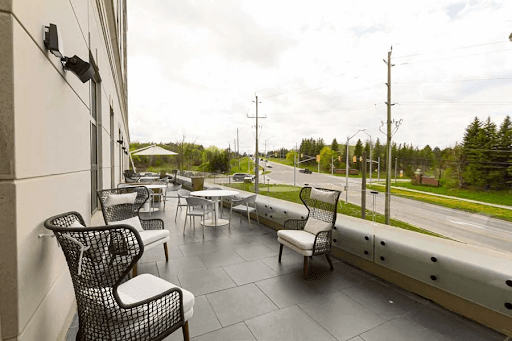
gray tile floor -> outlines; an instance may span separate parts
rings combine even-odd
[[[245,218],[240,224],[238,215],[233,217],[230,232],[227,226],[206,229],[204,239],[198,219],[195,231],[188,226],[183,236],[184,211],[178,215],[178,221],[174,222],[176,203],[168,200],[165,211],[153,212],[152,217],[162,218],[171,234],[169,245],[169,262],[165,261],[163,248],[148,250],[139,263],[139,273],[150,273],[179,285],[195,294],[194,315],[189,322],[190,334],[193,341],[262,340],[294,340],[407,341],[504,341],[507,337],[446,310],[431,302],[335,259],[334,271],[330,271],[325,257],[312,257],[310,276],[307,280],[301,278],[303,257],[285,248],[281,264],[277,259],[279,247],[274,230],[253,222],[251,230]],[[78,327],[76,317],[67,335],[67,340],[74,340]],[[164,341],[182,340],[182,332],[178,330]]]

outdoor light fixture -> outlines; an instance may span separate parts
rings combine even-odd
[[[60,51],[59,47],[58,30],[56,25],[55,24],[51,24],[48,26],[44,26],[44,44],[47,49],[54,55],[59,58],[63,58],[64,57]]]
[[[61,61],[65,69],[69,70],[75,74],[83,83],[85,83],[94,77],[95,73],[94,67],[89,63],[82,60],[78,56],[74,55],[73,57],[62,57]]]
[[[121,146],[124,142],[122,136],[118,141],[117,139],[117,143],[121,144]]]
[[[82,60],[82,59],[75,55],[72,57],[65,57],[61,51],[62,47],[62,44],[59,44],[58,29],[55,24],[49,24],[49,26],[44,26],[44,44],[47,49],[56,57],[60,58],[62,64],[65,70],[69,70],[75,74],[84,84],[95,76],[95,68],[90,64]]]

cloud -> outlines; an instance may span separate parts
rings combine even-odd
[[[291,148],[303,138],[322,137],[329,144],[335,137],[340,143],[360,129],[366,128],[374,139],[386,140],[378,129],[386,119],[387,67],[383,62],[392,44],[392,87],[392,119],[404,119],[393,141],[444,147],[461,140],[464,129],[474,116],[502,118],[512,106],[505,105],[512,90],[507,81],[495,80],[467,82],[462,80],[509,77],[512,69],[512,45],[509,41],[511,3],[503,1],[458,1],[435,0],[425,2],[392,0],[385,2],[363,0],[355,2],[309,1],[280,2],[265,0],[254,2],[229,0],[221,1],[161,1],[129,2],[128,59],[129,112],[132,140],[173,141],[184,135],[206,146],[215,145],[223,148],[235,138],[238,127],[243,151],[254,151],[254,120],[246,117],[255,115],[255,93],[260,101],[259,114],[268,118],[260,120],[262,141],[267,139],[267,146]],[[461,102],[498,104],[457,104]]]

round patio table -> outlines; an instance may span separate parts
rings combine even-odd
[[[229,220],[218,218],[218,208],[219,198],[224,197],[234,196],[240,193],[233,190],[202,190],[200,191],[194,191],[189,194],[193,196],[204,197],[211,197],[214,203],[215,216],[208,220],[200,222],[205,226],[214,227],[226,225],[229,223]],[[217,222],[217,224],[214,223]]]

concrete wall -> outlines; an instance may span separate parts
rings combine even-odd
[[[89,52],[93,55],[101,78],[101,102],[98,135],[101,140],[101,177],[105,188],[111,186],[111,167],[114,167],[114,183],[120,182],[119,173],[128,165],[119,165],[120,146],[116,143],[112,165],[110,139],[118,140],[120,128],[125,141],[129,142],[127,126],[126,85],[122,81],[124,76],[119,73],[117,46],[109,40],[115,19],[111,17],[113,5],[112,1],[78,0],[18,0],[14,2],[0,0],[0,114],[0,228],[0,307],[1,335],[4,340],[51,340],[62,339],[70,317],[74,312],[74,292],[64,257],[54,238],[38,238],[39,234],[50,233],[42,226],[45,219],[56,214],[72,210],[80,212],[89,224],[91,217],[91,175],[90,157],[91,93],[90,82],[84,84],[72,73],[64,70],[58,58],[46,51],[43,42],[43,26],[53,23],[57,25],[65,56],[77,55],[85,61],[89,61]],[[111,107],[114,114],[114,136],[111,136],[110,124]]]

